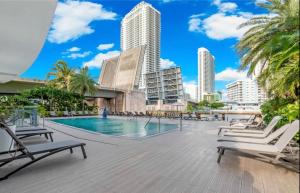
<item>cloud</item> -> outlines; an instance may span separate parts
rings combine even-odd
[[[117,15],[117,14],[111,11],[105,10],[101,4],[94,3],[86,1],[81,1],[83,2],[77,1],[68,0],[64,2],[58,2],[53,21],[51,28],[49,32],[48,39],[50,42],[58,44],[66,42],[70,40],[74,40],[84,35],[90,34],[94,32],[94,29],[90,26],[91,22],[99,20],[115,20]]]
[[[85,51],[87,52],[79,53],[72,53],[67,56],[69,58],[74,59],[79,58],[83,58],[90,55],[92,52],[90,51]]]
[[[220,72],[215,74],[215,80],[220,81],[233,81],[237,80],[246,79],[247,77],[247,72],[245,71],[238,71],[237,69],[227,68],[226,69]]]
[[[186,83],[184,80],[183,84],[184,90],[185,93],[190,95],[191,99],[196,101],[197,99],[197,82],[194,80],[190,81],[186,81]]]
[[[207,36],[212,39],[222,40],[228,38],[236,38],[240,39],[243,35],[248,29],[249,28],[243,28],[239,29],[239,26],[247,21],[248,21],[249,17],[246,15],[226,15],[223,13],[216,13],[218,14],[214,14],[207,18],[203,20],[203,28]]]
[[[96,48],[101,51],[104,50],[108,50],[112,48],[113,46],[114,48],[114,43],[109,43],[111,44],[101,44]]]
[[[198,14],[194,14],[189,17],[191,18],[197,18],[207,15],[204,13],[200,13]]]
[[[202,32],[201,26],[201,22],[202,22],[200,18],[192,17],[191,18],[188,23],[189,26],[188,29],[190,32]]]
[[[169,68],[177,65],[176,64],[175,62],[168,59],[166,59],[160,58],[160,68],[163,69]]]
[[[213,0],[212,5],[218,6],[218,12],[204,18],[199,18],[204,15],[195,14],[190,16],[188,23],[189,27],[189,31],[199,33],[203,33],[207,36],[212,39],[221,40],[229,38],[233,38],[240,39],[243,35],[250,27],[239,28],[240,25],[245,22],[254,17],[266,15],[267,14],[254,14],[250,12],[236,12],[237,4],[230,2],[223,2],[220,0]],[[264,0],[259,0],[262,1]]]
[[[80,51],[82,49],[78,47],[73,47],[67,50],[69,52],[73,52]]]
[[[168,3],[176,1],[177,0],[162,0],[162,3]]]
[[[269,1],[265,0],[255,0],[255,4],[263,3],[267,3]]]
[[[234,12],[237,8],[238,7],[236,3],[230,2],[224,2],[223,4],[221,0],[215,0],[211,3],[216,6],[217,6],[220,12]]]
[[[83,66],[88,66],[90,68],[101,68],[103,61],[111,58],[114,57],[118,56],[120,53],[120,51],[116,50],[112,50],[114,51],[109,51],[105,53],[100,53],[98,54],[91,60],[83,63]]]
[[[230,2],[226,2],[228,3],[221,3],[220,7],[219,8],[220,11],[223,12],[232,12],[236,10],[237,8],[237,4]]]

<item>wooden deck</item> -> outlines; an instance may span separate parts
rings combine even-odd
[[[217,164],[216,140],[217,126],[225,123],[217,122],[184,121],[184,127],[182,132],[176,131],[141,140],[133,140],[93,134],[49,123],[46,125],[56,128],[54,135],[56,141],[68,139],[80,140],[86,143],[88,159],[84,160],[78,148],[72,155],[67,151],[51,157],[36,164],[12,176],[8,180],[0,182],[0,193],[109,193],[237,193],[299,193],[299,174],[284,168],[243,156],[237,153],[227,151],[223,157],[221,163]],[[16,162],[0,170],[0,175],[13,168],[20,163]],[[39,142],[40,138],[35,136],[31,141]],[[74,137],[58,132],[60,131],[70,134]],[[89,139],[89,141],[80,139],[73,137]]]

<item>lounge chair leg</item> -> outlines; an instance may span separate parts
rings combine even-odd
[[[46,132],[45,137],[48,141],[49,137],[48,139],[48,134]]]
[[[84,159],[88,158],[87,157],[85,149],[83,145],[81,147]]]
[[[217,148],[217,152],[219,153],[220,152],[220,148],[218,146]]]
[[[73,150],[74,149],[70,148],[70,153],[73,154]]]
[[[220,163],[222,155],[224,154],[224,149],[222,148],[220,148],[219,155],[217,162],[218,163]]]
[[[219,128],[218,134],[219,136],[222,130],[222,128]]]
[[[222,149],[222,155],[224,155],[225,149]]]
[[[49,133],[50,138],[51,142],[53,142],[53,138],[51,133]]]

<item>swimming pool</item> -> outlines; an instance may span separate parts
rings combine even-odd
[[[166,132],[178,128],[176,124],[160,123],[160,129],[158,123],[151,122],[144,128],[147,121],[132,120],[118,119],[109,118],[105,119],[101,118],[71,118],[69,119],[53,119],[54,122],[74,127],[82,129],[89,131],[96,132],[108,135],[119,136],[123,136],[135,138],[140,137],[144,137]]]

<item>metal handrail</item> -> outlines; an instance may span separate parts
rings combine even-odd
[[[152,118],[152,116],[150,116],[149,120],[147,122],[144,127],[145,129],[147,125],[148,125]]]

